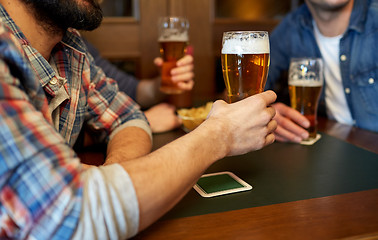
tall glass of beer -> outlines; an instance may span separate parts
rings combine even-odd
[[[159,19],[159,33],[158,40],[160,48],[160,52],[164,62],[163,63],[161,71],[161,81],[160,90],[165,93],[170,94],[178,94],[183,92],[171,79],[171,70],[176,67],[176,62],[185,55],[187,46],[189,39],[188,32],[189,28],[189,24],[188,20],[182,17],[163,17]]]
[[[317,114],[318,104],[324,80],[323,73],[323,63],[322,59],[318,58],[293,58],[290,63],[288,84],[289,86],[289,92],[291,104],[291,107],[295,109],[305,116],[310,121],[309,134],[309,140],[316,138],[317,132]]]
[[[270,60],[269,56],[270,54],[269,39],[268,32],[264,31],[238,31],[236,32],[224,32],[223,34],[221,56],[222,68],[223,76],[226,88],[229,103],[235,102],[252,95],[263,92],[266,82],[269,69]]]

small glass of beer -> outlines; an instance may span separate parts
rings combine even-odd
[[[176,62],[185,55],[187,46],[189,39],[188,33],[189,27],[189,23],[187,19],[182,17],[163,17],[159,19],[159,33],[158,40],[160,48],[160,52],[164,62],[163,63],[161,71],[161,81],[160,90],[165,93],[170,94],[179,94],[183,92],[182,90],[178,88],[176,83],[172,82],[171,77],[171,70],[176,67]]]
[[[305,116],[310,122],[309,133],[309,140],[316,138],[317,132],[317,114],[318,104],[322,89],[324,80],[323,75],[323,63],[322,59],[318,58],[293,58],[290,63],[288,83],[289,87],[289,93],[290,97],[291,107],[295,109]]]
[[[221,56],[222,68],[223,76],[226,87],[229,103],[235,102],[252,95],[263,92],[266,82],[269,69],[270,60],[269,56],[270,54],[269,39],[268,32],[264,31],[238,31],[236,32],[224,32],[223,34]]]

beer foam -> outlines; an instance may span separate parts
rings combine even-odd
[[[158,39],[159,42],[187,42],[189,38],[187,32],[180,32],[173,30],[175,31],[170,31],[166,30]]]
[[[289,81],[289,85],[294,86],[313,87],[318,87],[322,86],[322,81],[312,80],[302,80],[298,79],[300,80],[291,80]]]
[[[229,39],[225,40],[223,44],[221,53],[224,54],[260,54],[269,53],[269,40],[265,38],[256,38],[247,40],[235,39]]]

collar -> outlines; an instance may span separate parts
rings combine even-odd
[[[350,19],[349,25],[347,30],[346,31],[350,30],[354,30],[358,32],[363,32],[365,28],[365,24],[369,7],[371,0],[354,0],[354,4]],[[312,21],[313,19],[309,10],[306,4],[303,4],[303,5],[299,7],[298,12],[297,19],[304,28],[308,28],[312,30],[313,30],[313,25]]]
[[[367,17],[369,7],[371,3],[371,0],[354,0],[354,4],[353,8],[348,29],[354,30],[361,33],[365,30],[365,24]]]

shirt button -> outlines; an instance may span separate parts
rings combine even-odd
[[[344,54],[340,56],[340,60],[342,61],[346,61],[347,59],[346,54],[345,56]]]
[[[54,85],[57,84],[57,80],[58,82],[57,78],[53,77],[55,78],[53,78],[50,80],[50,84]]]
[[[345,93],[348,94],[349,94],[351,90],[349,89],[351,88],[345,88]]]
[[[374,84],[375,80],[372,78],[371,78],[368,80],[369,84]]]

